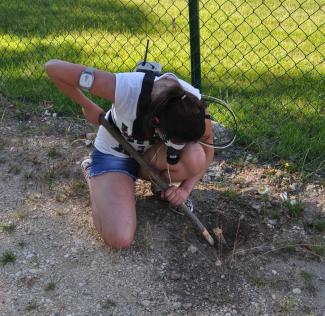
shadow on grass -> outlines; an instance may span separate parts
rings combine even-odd
[[[323,91],[324,79],[321,74],[303,73],[293,75],[277,76],[269,72],[262,74],[250,74],[249,83],[242,83],[240,79],[246,74],[236,70],[228,72],[226,79],[221,78],[217,84],[208,84],[206,80],[203,86],[203,91],[229,102],[235,111],[239,121],[239,136],[238,143],[249,145],[253,148],[265,159],[290,159],[301,165],[306,155],[306,163],[312,163],[314,167],[325,161],[325,145],[322,140],[325,136],[325,103]]]
[[[229,70],[226,76],[217,81],[216,78],[211,85],[204,79],[203,92],[225,100],[231,104],[239,120],[239,137],[237,143],[249,147],[257,152],[264,159],[286,159],[294,161],[301,165],[306,155],[305,163],[310,164],[315,168],[325,159],[325,136],[324,97],[323,91],[324,77],[302,72],[278,77],[270,72],[259,74],[255,72],[245,73],[235,70]],[[67,43],[56,46],[41,44],[33,45],[20,52],[7,52],[5,48],[0,49],[0,65],[0,92],[11,98],[19,101],[39,104],[44,101],[53,102],[55,111],[64,114],[81,114],[80,108],[57,90],[46,76],[43,70],[44,63],[51,58],[58,58],[76,62],[88,61],[87,54],[75,44]],[[95,102],[106,109],[110,106],[109,102],[96,98]],[[179,76],[188,80],[188,74],[176,70]],[[115,56],[109,58],[113,64]]]
[[[145,27],[147,22],[150,25],[155,25],[158,21],[150,21],[149,12],[145,12],[143,6],[141,8],[131,2],[126,5],[119,1],[105,0],[92,0],[88,1],[84,0],[74,1],[59,0],[55,1],[47,0],[39,0],[32,3],[24,1],[9,1],[0,3],[0,32],[10,34],[17,36],[45,36],[49,34],[59,34],[74,31],[79,31],[91,29],[102,30],[113,32],[129,31],[133,34],[151,31]]]

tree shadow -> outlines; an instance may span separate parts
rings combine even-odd
[[[71,1],[59,0],[55,1],[47,0],[39,0],[31,4],[25,1],[12,1],[0,3],[0,32],[3,33],[16,36],[46,36],[50,34],[65,34],[75,31],[79,32],[93,30],[100,30],[111,33],[125,31],[129,32],[133,34],[149,32],[152,28],[147,27],[161,22],[159,21],[151,21],[150,12],[146,12],[143,6],[141,8],[130,1],[127,5],[118,1],[108,0],[87,0]]]

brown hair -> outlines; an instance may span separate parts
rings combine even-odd
[[[187,142],[198,141],[203,135],[205,131],[205,112],[203,103],[194,95],[187,91],[185,91],[178,81],[173,80],[173,83],[169,85],[155,98],[154,102],[150,105],[148,113],[135,121],[133,126],[133,130],[142,131],[142,135],[153,135],[155,126],[156,127],[160,128],[166,135],[168,139],[172,139],[181,142]],[[155,124],[154,119],[156,116],[159,122]],[[134,135],[134,136],[138,140],[140,135]]]

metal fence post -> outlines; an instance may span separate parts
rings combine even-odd
[[[199,0],[189,0],[189,12],[190,34],[190,40],[191,62],[191,81],[193,86],[201,90],[201,73],[200,50],[200,43],[199,20]]]

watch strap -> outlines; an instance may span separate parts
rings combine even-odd
[[[87,73],[93,75],[96,70],[96,68],[92,67],[88,67],[81,73]]]

